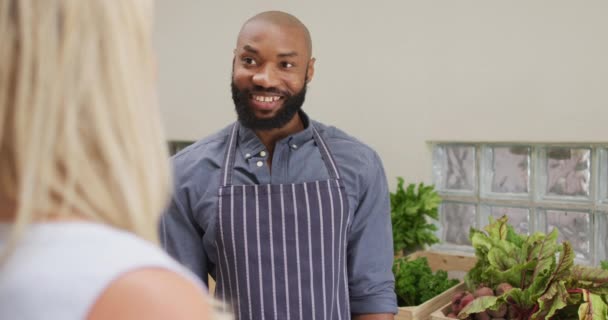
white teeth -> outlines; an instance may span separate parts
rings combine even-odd
[[[273,102],[278,100],[281,98],[278,96],[253,96],[254,100],[262,102]]]

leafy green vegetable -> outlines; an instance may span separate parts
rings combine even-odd
[[[579,319],[605,319],[608,314],[608,310],[605,302],[603,301],[601,296],[592,293],[584,294],[584,303],[580,304],[578,315],[579,313]]]
[[[441,202],[441,198],[432,186],[425,186],[422,182],[417,186],[417,190],[415,184],[409,184],[407,189],[403,189],[404,181],[400,176],[396,192],[390,194],[394,248],[395,252],[404,252],[408,254],[418,250],[423,249],[426,245],[430,245],[440,242],[434,233],[438,229],[435,225],[429,222],[427,218],[438,220],[438,207]]]
[[[495,296],[482,296],[477,298],[467,305],[459,314],[460,319],[467,319],[460,316],[463,315],[464,310],[467,310],[466,317],[467,317],[471,314],[475,313],[479,313],[490,309],[494,310],[498,309],[499,303],[498,305],[499,298]]]
[[[406,257],[402,257],[394,260],[393,267],[393,272],[395,276],[395,289],[397,296],[399,306],[413,306],[421,304],[457,284],[460,281],[453,279],[448,279],[447,271],[439,270],[434,274],[429,265],[426,257],[421,257],[416,259],[410,260]]]
[[[485,228],[485,232],[471,228],[470,237],[478,260],[475,266],[465,277],[465,282],[471,291],[482,285],[492,288],[503,282],[509,283],[514,288],[498,297],[477,298],[463,309],[458,315],[460,319],[466,319],[473,314],[496,309],[506,303],[515,315],[515,319],[585,319],[589,320],[608,319],[608,272],[600,269],[574,265],[575,254],[569,242],[557,243],[558,235],[556,228],[548,234],[538,233],[529,236],[517,234],[505,216],[497,220],[490,218],[490,224]]]

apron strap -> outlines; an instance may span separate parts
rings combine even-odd
[[[236,148],[238,132],[238,122],[235,122],[231,129],[231,134],[230,132],[228,147],[226,148],[224,166],[223,164],[221,174],[222,184],[223,187],[227,186],[232,185],[232,181],[233,169],[235,161]]]
[[[319,147],[321,154],[326,166],[331,178],[336,180],[340,180],[340,175],[334,159],[330,151],[329,150],[325,141],[315,128],[312,122],[309,122],[313,132],[313,137]]]
[[[239,123],[235,122],[231,129],[228,146],[225,153],[225,158],[221,173],[222,185],[224,187],[232,185],[232,179],[235,160],[237,140],[238,137]],[[323,160],[327,168],[330,177],[335,180],[340,180],[340,174],[335,161],[325,141],[314,126],[312,122],[309,123],[313,132],[313,138],[318,146]]]

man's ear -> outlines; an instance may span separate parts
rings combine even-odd
[[[313,79],[314,73],[314,65],[316,60],[314,57],[309,60],[307,68],[307,83],[308,83]]]

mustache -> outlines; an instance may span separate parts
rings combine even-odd
[[[289,92],[284,91],[274,87],[265,88],[260,86],[254,86],[250,89],[246,89],[242,90],[243,93],[248,94],[265,93],[269,93],[281,95],[287,97],[291,96]]]

